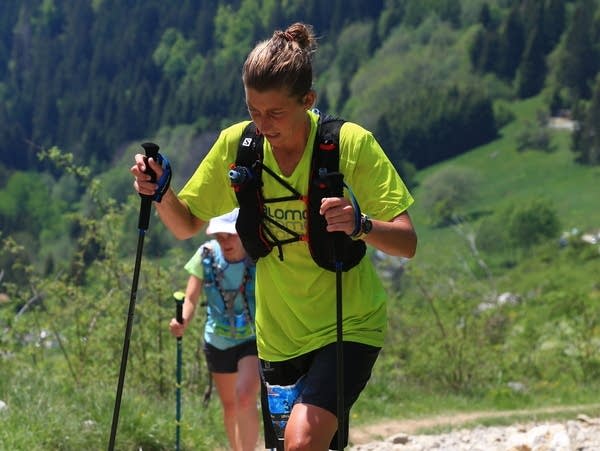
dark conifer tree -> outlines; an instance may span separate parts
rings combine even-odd
[[[481,24],[485,29],[490,30],[495,28],[492,18],[489,6],[486,1],[481,7],[479,14],[478,19]]]
[[[596,27],[593,19],[596,11],[594,0],[581,0],[575,4],[571,23],[566,31],[565,44],[558,65],[557,76],[559,84],[568,88],[572,98],[591,98],[590,83],[598,71],[598,51],[593,40]]]
[[[543,13],[543,31],[544,53],[547,54],[554,49],[554,48],[558,43],[565,28],[566,18],[565,2],[562,0],[546,0],[544,4]]]
[[[525,32],[519,9],[513,6],[501,27],[499,38],[499,51],[496,68],[495,72],[502,78],[509,81],[513,79],[521,59],[525,43]]]
[[[518,75],[516,81],[516,89],[519,97],[524,98],[530,97],[538,94],[543,87],[547,70],[544,55],[544,42],[543,35],[539,28],[535,28],[530,34],[528,43],[524,53],[523,58],[518,71]]]
[[[572,148],[576,155],[576,160],[582,164],[595,165],[600,165],[600,76],[596,78],[596,82],[593,89],[591,102],[585,112],[580,118],[580,126],[573,135],[573,139]]]

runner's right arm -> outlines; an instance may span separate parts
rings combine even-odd
[[[162,221],[175,237],[180,240],[187,239],[195,235],[201,229],[205,222],[193,215],[185,203],[178,199],[171,187],[163,196],[161,202],[154,202],[155,207]],[[130,172],[135,176],[134,187],[138,193],[145,195],[154,195],[158,185],[153,181],[150,175],[145,173],[146,167],[145,156],[141,154],[135,154],[135,164],[131,167]],[[151,158],[146,159],[149,167],[156,175],[156,179],[159,179],[162,174],[162,167]]]

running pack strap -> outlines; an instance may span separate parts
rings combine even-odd
[[[236,229],[247,252],[255,261],[269,254],[276,242],[265,226],[263,211],[265,207],[265,202],[262,190],[263,150],[263,135],[258,132],[254,123],[250,123],[245,129],[240,141],[235,164],[231,166],[230,176],[240,208],[236,225]],[[236,179],[235,175],[240,175]]]
[[[336,239],[332,239],[334,235],[326,230],[327,223],[324,217],[320,212],[321,199],[325,197],[343,197],[344,187],[344,176],[340,171],[339,164],[341,151],[339,141],[341,127],[345,121],[327,115],[319,117],[317,132],[313,148],[308,199],[308,223],[309,249],[314,261],[321,267],[330,271],[335,271],[340,268],[346,271],[357,265],[362,259],[366,252],[366,244],[361,240],[354,240],[343,232],[336,232]],[[352,202],[358,208],[358,203],[350,190]]]
[[[246,322],[251,328],[254,334],[254,327],[252,327],[252,317],[250,311],[247,286],[252,277],[249,264],[245,262],[244,271],[240,285],[234,293],[226,293],[222,286],[222,281],[224,276],[223,271],[218,265],[216,261],[214,250],[208,246],[204,246],[202,254],[202,259],[205,284],[213,284],[216,289],[223,304],[223,311],[227,313],[232,339],[237,336],[236,330],[237,326],[236,321],[236,316],[234,308],[234,303],[238,293],[241,294],[243,302],[243,314]]]
[[[231,164],[230,177],[240,208],[236,226],[239,235],[248,253],[255,261],[269,254],[274,247],[278,247],[279,257],[283,261],[283,244],[299,241],[307,241],[313,260],[323,268],[334,272],[341,262],[344,272],[357,265],[366,253],[366,244],[361,240],[353,240],[345,234],[341,239],[342,255],[337,255],[333,248],[332,235],[326,231],[326,220],[319,212],[322,197],[342,196],[344,187],[343,176],[339,171],[340,150],[339,145],[339,133],[344,120],[320,116],[312,154],[308,196],[304,197],[296,190],[263,163],[263,137],[252,122],[245,128],[239,146],[235,164]],[[289,200],[301,200],[305,202],[308,216],[307,221],[307,236],[301,235],[287,228],[277,221],[265,215],[265,204]],[[262,177],[264,172],[275,179],[290,192],[289,196],[268,199],[264,197]],[[274,227],[284,231],[288,238],[278,239],[269,227]],[[356,200],[352,199],[354,205],[358,208]]]

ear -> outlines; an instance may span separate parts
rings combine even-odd
[[[315,104],[316,100],[316,92],[313,90],[311,90],[304,96],[303,101],[303,105],[306,110],[312,109]]]

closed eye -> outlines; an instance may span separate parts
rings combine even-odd
[[[281,118],[284,114],[284,110],[274,110],[272,111],[267,111],[266,115],[271,118],[273,119],[277,119]],[[261,117],[261,113],[258,110],[248,107],[248,113],[253,117]]]

